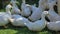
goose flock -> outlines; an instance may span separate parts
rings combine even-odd
[[[41,31],[42,30],[47,26],[48,29],[51,30],[56,31],[60,31],[60,15],[59,14],[55,12],[53,7],[55,6],[53,5],[57,5],[56,2],[58,1],[54,0],[39,0],[38,4],[39,4],[37,8],[36,5],[37,4],[29,5],[31,4],[26,4],[26,1],[24,0],[22,0],[21,8],[20,10],[16,3],[18,2],[16,0],[12,0],[9,2],[11,3],[7,5],[5,9],[6,9],[6,12],[0,12],[0,26],[5,26],[3,27],[7,28],[6,25],[7,24],[10,22],[13,26],[18,26],[22,27],[26,26],[29,30],[36,31]],[[48,21],[44,18],[47,17],[49,17],[47,18],[51,21]],[[46,8],[50,9],[47,11],[45,11]]]

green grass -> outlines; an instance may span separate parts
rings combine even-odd
[[[36,32],[31,31],[26,27],[16,27],[12,25],[9,23],[7,26],[7,28],[1,27],[0,28],[0,34],[55,34],[55,32],[53,31],[51,31],[46,28],[39,32],[34,31]]]
[[[12,26],[14,27],[10,26],[9,27],[5,29],[2,27],[1,26],[0,33],[1,34],[52,34],[52,32],[48,31],[44,30],[46,31],[36,32],[30,31],[28,28],[24,27],[16,27]]]

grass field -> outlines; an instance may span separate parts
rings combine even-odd
[[[55,32],[51,31],[50,31],[46,28],[44,29],[40,32],[35,32],[31,31],[26,27],[16,27],[10,24],[8,24],[7,27],[8,28],[0,27],[0,34],[55,34]]]
[[[56,32],[48,30],[47,27],[41,31],[39,32],[35,32],[31,31],[26,27],[16,27],[12,25],[9,23],[8,25],[7,23],[7,28],[1,27],[0,28],[0,34],[56,34]],[[1,11],[2,11],[2,10],[1,9]]]

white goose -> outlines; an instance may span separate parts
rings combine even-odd
[[[60,21],[52,21],[54,22],[49,22],[48,21],[47,26],[49,30],[60,31]]]
[[[60,21],[54,21],[52,22],[47,22],[47,28],[50,30],[57,31],[55,32],[60,31]]]
[[[47,17],[51,20],[49,21],[59,21],[60,20],[60,16],[54,11],[53,7],[55,4],[55,2],[53,1],[49,3],[49,8],[50,8],[48,12],[49,12],[50,15]]]
[[[12,18],[9,19],[9,20],[13,26],[14,25],[14,26],[24,26],[24,23],[28,23],[29,21],[29,20],[23,17],[21,15],[18,14],[14,14],[12,15]],[[14,2],[13,2],[14,3]],[[14,5],[15,5],[15,4]],[[17,10],[16,10],[17,11]]]
[[[40,31],[45,28],[46,25],[45,16],[46,15],[49,13],[44,11],[41,16],[42,16],[41,20],[38,20],[32,23],[32,22],[27,23],[23,23],[28,27],[29,30],[36,31]]]
[[[9,3],[6,7],[6,12],[0,12],[0,26],[4,26],[6,29],[5,25],[9,23],[9,18],[11,18],[11,15],[10,10],[12,7]]]
[[[29,20],[19,15],[15,14],[11,16],[13,17],[9,19],[11,20],[10,21],[12,25],[17,26],[25,26],[24,23],[29,23]]]
[[[25,0],[22,0],[21,10],[22,9],[21,15],[24,16],[28,17],[31,13],[30,6],[30,5],[25,3]]]
[[[40,4],[40,0],[39,2],[39,7],[37,7],[33,5],[31,6],[32,14],[33,15],[29,16],[29,18],[31,21],[35,21],[41,18],[42,11],[44,10],[43,7],[44,6]]]
[[[12,8],[11,13],[14,14],[21,14],[21,11],[16,4],[18,2],[15,0],[11,0]]]

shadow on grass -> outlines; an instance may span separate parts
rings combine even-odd
[[[0,32],[2,30],[2,33],[4,31],[4,34],[6,33],[6,34],[11,34],[14,33],[14,34],[56,34],[54,31],[51,31],[47,29],[47,27],[40,32],[34,32],[29,30],[27,27],[17,27],[10,24],[10,23],[7,25],[8,27],[7,28],[4,28],[4,27],[0,27]],[[13,32],[11,33],[11,32]],[[7,32],[7,33],[6,32]],[[0,34],[1,34],[1,33]]]
[[[32,31],[28,30],[28,28],[27,27],[17,27],[12,25],[10,23],[7,25],[7,28],[4,28],[4,27],[0,27],[0,32],[2,30],[2,31],[8,30],[6,32],[9,31],[9,33],[13,32],[14,34],[38,34],[38,32],[32,32]],[[16,33],[14,33],[14,31],[18,31]],[[15,30],[13,31],[13,30]],[[0,33],[0,34],[2,34]]]

